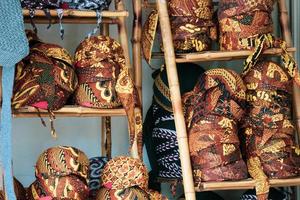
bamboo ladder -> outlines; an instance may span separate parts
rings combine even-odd
[[[223,61],[246,58],[247,56],[251,54],[251,51],[210,51],[198,53],[180,54],[175,54],[174,49],[170,24],[167,6],[167,0],[157,0],[155,4],[151,3],[146,0],[144,0],[143,7],[146,8],[157,8],[158,12],[164,51],[164,53],[153,53],[153,58],[160,58],[164,57],[166,65],[172,104],[173,108],[175,125],[176,129],[181,162],[183,182],[185,196],[187,200],[195,200],[195,191],[229,190],[242,189],[250,189],[255,187],[255,183],[254,180],[250,179],[240,181],[224,182],[203,182],[199,188],[195,188],[194,186],[191,163],[189,153],[189,149],[185,122],[183,112],[176,66],[176,63],[187,62],[219,61]],[[292,47],[292,42],[290,30],[288,24],[288,14],[285,0],[278,0],[281,29],[282,35],[288,45],[288,52],[292,53],[296,51],[296,49]],[[297,101],[300,97],[300,90],[294,85],[293,101],[294,105],[294,110],[298,136],[300,139],[300,105]],[[289,179],[271,179],[270,182],[271,187],[283,187],[300,185],[300,177]],[[263,54],[272,56],[279,55],[283,50],[274,48],[266,50]],[[133,33],[140,34],[142,24],[140,23],[134,26],[135,32]],[[135,12],[135,16],[141,16],[141,9],[136,7]],[[140,6],[140,3],[136,3],[136,6]]]

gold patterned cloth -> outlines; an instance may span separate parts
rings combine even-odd
[[[217,36],[215,24],[213,22],[213,5],[212,0],[168,0],[169,15],[170,15],[171,30],[173,35],[173,40],[175,51],[180,52],[198,52],[210,49],[212,39],[215,40]]]
[[[56,147],[52,147],[44,151],[39,157],[36,164],[35,169],[35,176],[42,179],[46,179],[50,177],[58,177],[71,175],[75,175],[83,179],[87,184],[88,178],[89,160],[85,154],[80,150],[76,148],[68,146],[58,146]]]
[[[241,130],[243,134],[243,143],[246,153],[249,173],[256,181],[256,192],[260,199],[267,199],[269,188],[268,178],[286,178],[298,176],[300,171],[300,158],[298,149],[295,145],[294,124],[292,121],[292,101],[293,79],[282,66],[274,62],[268,61],[260,61],[246,73],[243,78],[247,88],[247,110]]]
[[[113,200],[117,199],[128,200],[150,200],[149,195],[141,189],[137,187],[133,187],[127,188],[120,190],[110,190],[104,187],[101,187],[97,195],[96,200]]]
[[[89,197],[88,181],[89,181],[88,173],[89,167],[89,160],[85,154],[80,150],[76,148],[68,146],[58,146],[49,148],[42,153],[37,160],[35,168],[35,172],[36,180],[31,184],[27,190],[27,200],[39,200],[43,199],[48,200],[87,200]]]
[[[200,76],[196,85],[192,91],[184,95],[184,102],[186,113],[186,118],[190,153],[194,175],[194,179],[197,185],[202,181],[212,181],[239,180],[247,178],[247,168],[240,151],[240,144],[238,136],[238,123],[244,117],[245,101],[245,93],[246,89],[240,76],[232,70],[222,69],[210,69]]]
[[[256,45],[255,41],[262,35],[267,34],[273,34],[273,24],[271,14],[273,10],[273,5],[275,2],[275,0],[243,0],[239,1],[231,0],[221,0],[219,3],[219,9],[218,16],[219,20],[220,36],[220,42],[219,40],[221,50],[239,50],[254,49]],[[267,48],[271,46],[266,46]]]
[[[35,34],[28,31],[27,34],[31,47],[30,48],[30,54],[17,64],[14,87],[14,92],[12,100],[12,106],[16,109],[26,106],[32,106],[38,108],[52,111],[57,110],[64,106],[71,93],[75,91],[78,82],[77,77],[73,68],[73,60],[69,53],[63,48],[57,45],[41,42]]]
[[[45,179],[38,179],[33,182],[29,187],[27,190],[27,200],[40,200],[44,198],[46,199],[53,200],[67,200],[65,199],[74,200],[87,200],[88,198],[89,192],[88,187],[85,182],[85,181],[76,176],[72,175],[68,175],[70,176],[53,177]]]
[[[217,32],[215,23],[213,21],[213,7],[212,0],[168,0],[168,8],[171,26],[171,32],[172,32],[174,48],[176,52],[198,52],[208,50],[211,48],[211,41],[217,39]],[[149,15],[143,27],[142,34],[142,49],[145,60],[150,63],[153,45],[158,27],[158,14],[156,10],[153,10]]]
[[[117,41],[107,36],[93,36],[82,41],[75,51],[75,63],[76,73],[78,74],[79,82],[79,86],[75,93],[75,99],[76,103],[82,106],[96,108],[115,108],[122,105],[127,114],[129,124],[130,142],[131,147],[135,140],[137,140],[139,157],[142,157],[142,126],[141,107],[137,91],[134,85],[134,83],[129,74],[129,70],[126,65],[122,47]]]
[[[106,199],[104,200],[117,199],[120,195],[120,193],[128,194],[128,200],[132,200],[131,199],[136,196],[140,196],[142,200],[143,199],[158,200],[167,200],[167,198],[163,196],[159,193],[148,189],[148,174],[146,166],[142,162],[141,160],[135,158],[129,157],[121,156],[113,159],[108,162],[104,168],[101,177],[103,189],[100,189],[98,195],[98,199]]]

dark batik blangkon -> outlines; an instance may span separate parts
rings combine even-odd
[[[242,131],[244,138],[244,146],[246,153],[249,173],[256,181],[256,189],[257,195],[260,195],[262,199],[267,199],[269,188],[268,178],[286,178],[298,176],[300,171],[300,160],[299,151],[295,143],[295,128],[292,119],[292,105],[293,80],[285,70],[281,66],[274,62],[266,61],[260,61],[247,72],[243,78],[247,88],[247,111],[243,122]]]
[[[238,123],[244,117],[245,101],[245,93],[246,89],[239,75],[233,71],[224,69],[213,69],[207,71],[199,77],[198,82],[192,91],[184,96],[189,146],[195,182],[199,185],[201,181],[214,181],[239,180],[247,178],[247,168],[240,151],[240,142],[238,136]]]

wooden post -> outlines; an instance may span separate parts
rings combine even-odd
[[[119,17],[118,31],[121,45],[123,48],[126,65],[129,69],[130,74],[134,81],[134,74],[133,69],[130,63],[130,57],[128,41],[125,17]],[[131,150],[130,148],[130,153],[132,157],[138,158],[138,152],[137,141],[135,140],[133,144]],[[122,0],[115,0],[115,4],[116,10],[121,11],[122,11],[125,9],[124,4]]]
[[[119,35],[120,43],[123,49],[125,58],[126,66],[130,69],[131,75],[133,75],[132,70],[132,68],[130,62],[130,57],[128,41],[126,26],[126,22],[125,17],[119,17],[118,31]],[[115,6],[117,11],[124,11],[124,8],[125,10],[124,4],[122,0],[116,0],[115,2]]]
[[[101,156],[107,156],[106,140],[107,137],[106,136],[107,134],[106,133],[105,118],[107,117],[101,117]]]
[[[191,164],[189,150],[188,141],[185,122],[183,113],[181,97],[179,86],[177,71],[175,60],[175,55],[170,24],[166,0],[157,0],[157,5],[158,11],[164,50],[166,66],[170,91],[173,110],[174,114],[174,118],[180,155],[183,181],[185,197],[188,200],[196,200],[195,195],[195,191]]]
[[[282,35],[287,44],[288,48],[292,46],[292,39],[291,32],[289,26],[289,18],[285,0],[280,0],[279,3],[280,20],[281,28]],[[298,135],[298,143],[300,139],[300,102],[296,102],[300,100],[300,89],[294,82],[293,87],[293,107],[296,124],[296,128]]]
[[[112,142],[111,127],[111,117],[105,117],[105,122],[106,138],[106,157],[110,160],[112,156]]]
[[[133,34],[132,38],[133,54],[133,64],[135,81],[135,85],[138,91],[140,100],[142,103],[142,65],[141,46],[142,24],[142,5],[141,0],[132,0],[133,8],[134,12],[133,31],[132,29]]]

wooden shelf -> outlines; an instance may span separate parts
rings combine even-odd
[[[60,109],[61,110],[54,111],[55,116],[58,117],[90,117],[109,116],[126,116],[126,112],[123,108],[113,109],[96,109],[77,106],[68,105]],[[13,111],[13,117],[19,118],[34,117],[38,117],[38,115],[37,110],[33,107],[27,107],[16,110]],[[40,112],[41,116],[45,117],[49,116],[48,112],[44,110],[40,110]]]
[[[96,16],[96,12],[91,10],[80,10],[64,9],[63,12],[63,17],[74,18],[95,18]],[[124,11],[126,10],[122,11],[102,11],[102,17],[128,17],[129,15],[128,11]],[[35,10],[35,17],[46,17],[45,14],[46,13],[42,10]],[[54,10],[49,10],[51,17],[58,17],[57,10],[56,10],[52,9]],[[23,16],[25,17],[29,17],[30,15],[29,10],[27,9],[23,9]]]
[[[197,192],[205,191],[224,190],[237,190],[254,189],[255,187],[255,181],[252,179],[246,179],[248,180],[234,181],[213,182],[202,182],[199,187],[194,187]],[[271,179],[269,180],[271,188],[272,187],[282,187],[295,186],[299,186],[300,184],[300,177],[296,177],[298,178],[282,179]],[[158,178],[158,182],[163,183],[180,183],[183,181],[175,179]]]
[[[211,61],[222,61],[238,59],[243,59],[248,57],[254,51],[245,50],[241,50],[243,51],[207,51],[196,53],[182,53],[176,54],[176,61],[177,63],[190,62]],[[268,49],[263,52],[263,55],[271,55],[276,56],[281,54],[282,52],[283,51],[279,48],[270,48],[272,49]],[[164,54],[161,52],[154,52],[152,56],[153,59],[160,59],[164,57]],[[295,52],[297,48],[287,48],[288,52]]]
[[[67,24],[95,24],[97,23],[97,19],[95,17],[87,18],[80,18],[79,20],[76,18],[74,18],[66,17],[62,19],[62,23]],[[119,19],[117,18],[102,17],[101,23],[108,24],[117,24],[119,23]],[[34,23],[37,24],[47,24],[49,23],[49,19],[47,19],[44,17],[35,17],[34,19]],[[57,24],[59,23],[59,19],[57,18],[51,18],[50,20],[51,24]],[[24,19],[25,23],[30,23],[30,19],[29,17],[25,17]]]

